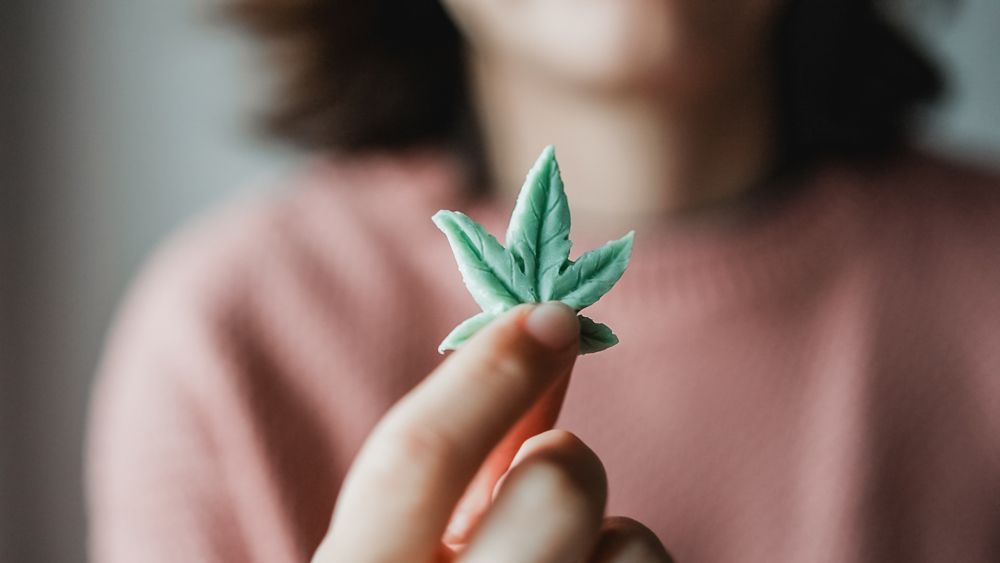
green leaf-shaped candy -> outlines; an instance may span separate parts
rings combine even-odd
[[[507,247],[517,262],[522,267],[528,282],[532,284],[541,300],[552,300],[552,287],[557,275],[567,263],[571,245],[568,239],[570,228],[570,213],[557,161],[554,157],[554,149],[551,145],[546,147],[528,174],[516,202],[506,234]]]
[[[598,323],[583,315],[578,316],[581,329],[580,349],[579,350],[580,354],[586,354],[598,352],[604,350],[613,346],[619,342],[617,336],[604,324]]]
[[[456,259],[465,284],[484,312],[499,313],[519,304],[536,300],[529,284],[509,253],[481,225],[462,213],[442,210],[436,213],[431,219],[446,234]]]
[[[598,301],[621,277],[631,256],[634,231],[617,240],[584,254],[575,263],[569,259],[570,212],[554,149],[547,146],[527,175],[516,203],[506,232],[506,249],[480,225],[462,213],[442,210],[433,216],[434,223],[446,234],[467,288],[483,311],[460,324],[441,343],[439,350],[455,349],[501,313],[519,304],[558,300],[578,311]],[[618,340],[609,327],[580,315],[580,354],[603,351],[617,344]]]
[[[557,277],[550,299],[562,301],[577,311],[591,305],[601,298],[622,276],[630,258],[635,231],[631,231],[622,238],[608,243],[601,247],[584,254]]]
[[[482,312],[467,319],[454,328],[450,334],[440,343],[438,350],[440,354],[446,350],[455,349],[463,343],[480,329],[494,319],[498,315],[491,313]]]

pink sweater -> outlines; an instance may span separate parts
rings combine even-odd
[[[633,516],[654,530],[679,562],[1000,562],[1000,183],[989,175],[915,154],[878,173],[828,166],[795,197],[742,221],[638,230],[632,263],[617,287],[590,311],[617,331],[621,345],[578,361],[558,426],[576,433],[603,458],[610,480],[609,513]],[[87,470],[93,559],[106,563],[245,562],[306,562],[326,529],[342,478],[364,437],[384,411],[442,360],[435,347],[452,326],[478,310],[464,288],[445,239],[428,218],[439,208],[463,209],[499,235],[513,202],[469,199],[459,187],[457,165],[446,156],[425,154],[315,163],[279,194],[234,208],[178,235],[141,275],[112,332],[94,397]],[[574,231],[575,250],[605,242]]]

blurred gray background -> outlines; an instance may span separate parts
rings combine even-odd
[[[83,562],[86,532],[81,487],[82,436],[91,377],[114,307],[142,260],[165,234],[199,211],[256,189],[294,167],[298,156],[252,137],[248,118],[267,96],[267,78],[244,39],[210,21],[211,2],[191,0],[95,0],[14,2],[0,1],[0,334],[0,562]],[[964,0],[955,14],[936,8],[931,0],[897,0],[909,25],[948,68],[952,78],[952,100],[931,118],[924,142],[950,154],[1000,163],[1000,5],[997,0]]]

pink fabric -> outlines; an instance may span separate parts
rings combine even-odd
[[[576,433],[602,457],[610,477],[610,513],[635,517],[652,528],[680,562],[1000,562],[1000,186],[987,174],[914,154],[879,172],[829,166],[788,202],[766,206],[750,220],[638,230],[632,264],[618,286],[590,311],[617,330],[620,346],[579,360],[558,426]],[[512,202],[475,201],[460,192],[458,168],[447,156],[423,154],[317,163],[280,193],[214,215],[175,237],[141,275],[112,333],[95,392],[88,450],[88,485],[93,559],[108,562],[305,562],[325,531],[343,474],[366,434],[387,408],[441,361],[435,346],[454,324],[477,311],[461,282],[445,239],[428,219],[439,208],[462,209],[501,234]],[[574,231],[575,250],[605,242]]]

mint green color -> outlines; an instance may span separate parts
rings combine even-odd
[[[586,252],[575,261],[570,260],[570,212],[553,145],[545,148],[528,174],[517,199],[506,233],[506,248],[480,225],[460,212],[440,210],[431,219],[447,237],[466,286],[473,298],[483,311],[458,325],[440,344],[438,352],[457,348],[500,314],[521,303],[561,301],[578,312],[596,302],[613,287],[623,274],[631,257],[634,231],[597,249]],[[617,344],[618,339],[609,327],[580,315],[580,354],[603,351]]]

